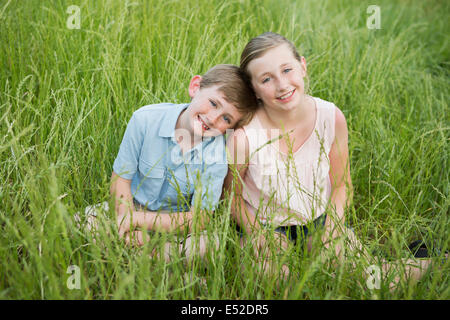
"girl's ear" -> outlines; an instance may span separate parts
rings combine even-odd
[[[200,75],[195,75],[191,80],[189,86],[189,94],[191,98],[193,98],[200,88],[200,85],[202,78]]]
[[[301,59],[300,63],[305,77],[307,74],[307,67],[306,60],[303,55],[302,57],[301,55]]]

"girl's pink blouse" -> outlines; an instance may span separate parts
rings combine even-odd
[[[249,153],[250,157],[248,170],[244,178],[243,196],[245,200],[248,211],[257,216],[262,223],[276,226],[287,225],[302,225],[320,216],[325,210],[331,195],[331,186],[329,176],[329,153],[335,136],[335,104],[318,98],[314,97],[317,113],[315,126],[312,133],[300,148],[290,157],[279,151],[277,147],[278,138],[270,142],[265,127],[264,129],[256,115],[249,124],[244,127],[249,143]]]

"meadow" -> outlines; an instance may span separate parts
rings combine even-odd
[[[335,103],[345,114],[348,126],[354,201],[346,217],[358,237],[375,255],[392,261],[409,257],[408,244],[418,238],[445,251],[449,245],[449,145],[450,113],[449,68],[450,52],[449,1],[380,0],[376,3],[380,11],[379,29],[368,27],[370,1],[205,0],[193,1],[156,1],[70,0],[64,1],[0,0],[0,299],[450,299],[449,263],[438,258],[419,282],[403,281],[392,291],[383,282],[378,290],[367,287],[364,261],[351,255],[336,268],[332,264],[319,262],[316,252],[308,253],[289,252],[279,259],[289,264],[292,271],[289,281],[278,283],[278,277],[260,273],[256,268],[240,268],[254,263],[250,248],[240,250],[237,236],[230,223],[230,197],[225,197],[206,231],[219,236],[222,245],[203,260],[197,259],[188,262],[181,256],[169,263],[148,257],[152,249],[167,238],[163,235],[142,248],[128,247],[117,236],[112,215],[102,220],[99,238],[94,244],[92,235],[77,228],[73,214],[89,205],[108,200],[111,172],[126,126],[133,112],[144,105],[166,102],[183,103],[189,101],[187,88],[190,78],[219,63],[239,64],[240,54],[248,40],[266,31],[278,32],[292,40],[308,63],[309,94]],[[76,266],[80,276],[79,288],[70,287],[71,266]],[[73,29],[73,11],[67,11],[72,4],[79,8],[80,26]]]

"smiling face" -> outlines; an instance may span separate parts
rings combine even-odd
[[[270,49],[269,49],[261,56],[250,61],[247,68],[257,98],[261,99],[265,108],[271,108],[279,111],[283,110],[288,111],[296,108],[299,104],[304,93],[304,78],[306,75],[306,61],[302,56],[300,61],[295,58],[291,50],[287,44],[282,44]]]
[[[201,76],[195,76],[191,81],[189,88],[189,93],[192,99],[186,114],[186,127],[194,136],[211,137],[221,135],[225,133],[227,129],[234,128],[242,117],[242,115],[235,106],[227,101],[224,94],[219,89],[218,85],[204,88],[200,88]]]

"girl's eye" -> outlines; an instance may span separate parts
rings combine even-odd
[[[285,73],[287,73],[291,71],[292,69],[291,68],[287,68],[282,71]]]
[[[268,82],[270,79],[268,76],[266,79],[265,77],[262,81],[263,84]]]
[[[213,100],[209,100],[212,106],[215,108],[217,107],[217,105]]]

